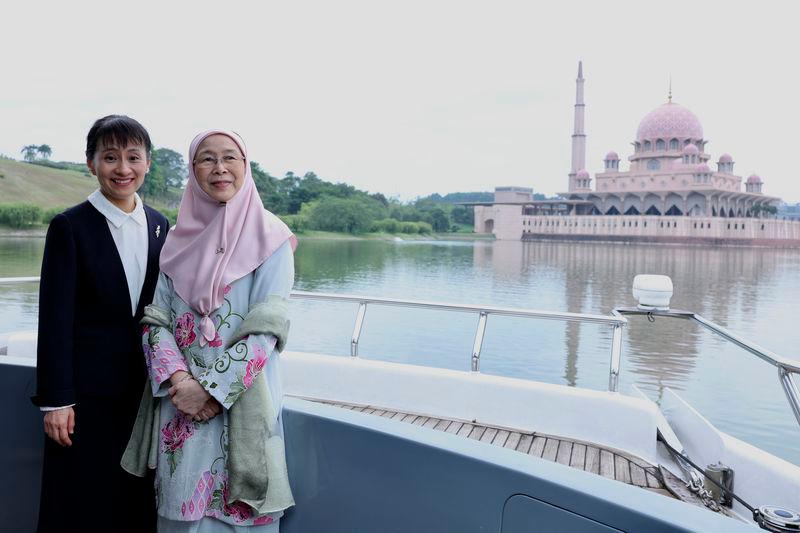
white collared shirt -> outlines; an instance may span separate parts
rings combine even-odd
[[[140,196],[135,193],[135,207],[133,212],[127,214],[114,205],[97,189],[88,197],[88,201],[105,217],[124,269],[132,308],[132,315],[135,315],[146,273],[148,249],[148,236],[146,216]],[[39,410],[46,412],[74,406],[74,403],[66,406],[58,407],[42,406]]]
[[[126,213],[113,204],[97,189],[88,197],[88,201],[105,217],[124,269],[131,302],[132,315],[135,315],[146,274],[148,249],[148,236],[146,216],[140,196],[135,194],[135,207],[132,213]]]

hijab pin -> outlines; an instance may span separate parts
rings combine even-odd
[[[223,247],[220,247],[216,249],[215,254],[221,254],[225,251]]]
[[[160,225],[157,225],[156,229],[155,230],[155,237],[158,238],[159,238],[160,232]]]

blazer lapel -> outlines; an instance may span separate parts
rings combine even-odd
[[[90,225],[91,230],[95,233],[95,237],[98,244],[96,251],[97,255],[97,264],[102,265],[103,270],[108,269],[102,279],[107,280],[110,289],[114,294],[113,301],[122,302],[129,315],[131,307],[131,300],[124,268],[118,251],[106,219],[104,215],[95,209],[91,209],[95,219]]]
[[[162,226],[158,216],[157,218],[151,209],[145,206],[145,211],[147,219],[148,233],[148,257],[145,278],[140,297],[137,312],[137,316],[141,315],[145,306],[149,305],[152,301],[145,301],[145,296],[153,294],[159,271],[159,258],[161,247],[165,239],[167,228]]]

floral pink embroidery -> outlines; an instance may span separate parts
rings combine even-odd
[[[144,335],[149,334],[150,328],[150,326],[148,325],[144,325],[142,330],[142,334]]]
[[[269,524],[273,522],[273,517],[270,515],[264,515],[257,518],[253,521],[253,525],[265,525]]]
[[[175,417],[162,428],[162,441],[163,451],[167,453],[173,453],[182,449],[184,444],[194,433],[194,425],[190,419],[178,412]]]
[[[196,336],[194,329],[195,322],[194,317],[191,313],[187,312],[177,319],[175,331],[175,339],[180,350],[188,347],[196,340]]]
[[[263,369],[267,360],[267,356],[265,350],[260,346],[255,346],[254,351],[255,357],[248,361],[243,379],[244,387],[249,389],[252,385],[253,381]]]
[[[223,344],[220,336],[218,330],[217,332],[216,330],[214,339],[208,342],[208,345],[212,347],[219,347]]]
[[[223,489],[223,514],[230,516],[237,522],[242,522],[251,518],[253,513],[252,508],[245,504],[239,501],[232,504],[229,503],[230,491],[227,478],[225,479]]]
[[[230,285],[226,285],[223,290],[223,295],[227,295],[231,291],[231,287]]]

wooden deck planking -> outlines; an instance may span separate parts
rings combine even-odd
[[[492,444],[502,447],[504,447],[505,443],[509,436],[510,432],[506,430],[499,430],[493,440]]]
[[[599,449],[596,447],[587,445],[586,453],[584,470],[591,473],[599,474]]]
[[[604,449],[600,449],[600,475],[601,475],[610,479],[614,479],[615,473],[614,454],[609,451]]]
[[[464,423],[461,428],[457,433],[458,436],[467,437],[468,437],[474,427],[472,424],[468,423]]]
[[[646,472],[647,484],[648,488],[657,489],[662,488],[663,486],[658,477],[655,476],[651,471],[647,470]]]
[[[475,425],[470,433],[467,437],[476,440],[480,440],[486,430],[486,426]]]
[[[483,442],[492,443],[498,431],[496,428],[487,427],[481,436],[480,441]]]
[[[528,454],[537,457],[542,457],[542,456],[547,438],[540,436],[535,436],[530,450]]]
[[[615,470],[615,474],[614,478],[619,481],[629,484],[631,484],[630,467],[629,461],[625,458],[619,455],[614,454],[614,458]]]
[[[586,453],[586,445],[578,443],[574,443],[573,447],[569,466],[582,470],[584,469]]]
[[[517,446],[516,451],[527,454],[530,449],[533,440],[533,436],[530,434],[523,434],[520,439],[519,443]]]
[[[558,437],[495,427],[477,423],[433,417],[422,414],[409,413],[384,409],[376,406],[347,404],[327,401],[320,401],[323,403],[345,409],[404,422],[434,430],[453,434],[538,457],[646,489],[661,494],[669,495],[662,482],[656,467],[639,458],[622,452],[609,450],[589,444]]]
[[[546,441],[542,458],[551,461],[555,461],[556,459],[558,449],[559,441],[558,439],[548,437]]]
[[[573,442],[566,440],[560,440],[558,447],[556,458],[556,462],[563,464],[570,467],[570,461],[573,448]]]
[[[645,470],[637,464],[630,462],[631,484],[642,487],[648,487]]]

